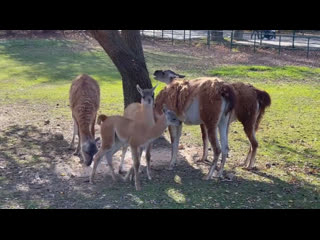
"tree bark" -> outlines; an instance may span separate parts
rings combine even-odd
[[[141,88],[152,88],[152,86],[144,59],[142,45],[140,37],[139,30],[124,30],[121,38],[119,31],[115,30],[88,30],[92,35],[99,43],[111,59],[121,74],[124,98],[124,107],[127,107],[130,103],[135,102],[141,102],[141,96],[136,89],[136,85],[139,84]]]
[[[141,64],[147,69],[147,67],[145,61],[142,45],[140,34],[140,31],[138,30],[122,30],[121,32],[121,36],[124,41],[128,47],[136,56],[138,58],[141,60]]]

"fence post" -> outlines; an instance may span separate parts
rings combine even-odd
[[[189,30],[189,46],[191,46],[191,30]]]
[[[207,36],[207,40],[208,50],[210,47],[210,30],[208,30]]]
[[[185,41],[185,29],[184,31],[184,43]]]
[[[279,35],[279,54],[280,56],[281,48],[281,35]]]
[[[172,44],[173,46],[174,37],[173,39],[174,31],[173,29],[172,32]]]
[[[294,44],[295,38],[295,30],[293,30],[292,43],[292,48],[295,48]]]
[[[309,49],[310,37],[308,37],[308,41],[307,50],[307,58],[309,58]]]
[[[231,36],[230,47],[230,51],[232,51],[233,37],[233,31],[232,29]]]
[[[254,54],[256,51],[256,35],[254,35]]]

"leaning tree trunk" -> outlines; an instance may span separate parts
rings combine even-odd
[[[136,89],[136,85],[139,84],[141,88],[152,88],[152,86],[144,59],[142,46],[140,37],[139,30],[126,30],[122,31],[122,38],[118,30],[91,30],[89,31],[92,35],[99,43],[103,48],[111,59],[121,74],[124,98],[124,107],[127,107],[130,103],[135,102],[141,102],[141,96]]]

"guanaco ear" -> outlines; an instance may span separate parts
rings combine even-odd
[[[140,87],[138,83],[136,86],[136,87],[141,96],[143,96],[143,91]]]

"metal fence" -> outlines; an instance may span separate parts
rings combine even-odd
[[[195,43],[199,43],[209,48],[213,45],[222,43],[231,49],[245,47],[252,49],[254,53],[261,49],[272,49],[276,51],[280,54],[289,51],[294,51],[302,56],[311,57],[320,57],[320,30],[319,32],[319,36],[315,35],[300,34],[295,32],[295,31],[284,33],[275,32],[275,38],[266,32],[262,31],[216,30],[141,30],[142,38],[147,38],[153,40],[161,40],[171,42],[171,45],[181,43],[187,44],[190,46]]]
[[[145,37],[151,38],[154,40],[158,39],[167,40],[171,41],[172,45],[175,42],[182,42],[182,41],[191,45],[192,41],[194,40],[198,40],[206,38],[208,30],[141,30],[141,34],[143,38],[147,38]]]

